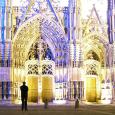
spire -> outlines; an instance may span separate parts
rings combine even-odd
[[[100,31],[101,29],[103,33],[106,33],[102,25],[102,23],[100,19],[99,15],[96,9],[95,5],[94,3],[90,14],[90,15],[86,24],[86,29],[88,25],[89,27],[89,23],[90,23],[92,19],[95,20],[98,25],[99,28],[100,26]]]

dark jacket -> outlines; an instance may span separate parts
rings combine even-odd
[[[27,100],[28,96],[28,87],[26,85],[22,85],[20,88],[21,92],[21,99],[23,99]]]
[[[77,98],[75,101],[75,109],[78,108],[79,108],[79,100]]]

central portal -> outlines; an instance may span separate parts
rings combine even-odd
[[[47,60],[42,60],[41,63],[41,65],[39,65],[38,60],[29,60],[27,61],[25,66],[26,66],[27,75],[26,78],[27,84],[29,88],[28,97],[28,101],[31,102],[36,102],[36,103],[41,101],[43,102],[47,99],[48,101],[52,101],[54,97],[54,73],[55,65],[53,61],[49,60],[45,59]]]

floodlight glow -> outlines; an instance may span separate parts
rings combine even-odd
[[[62,104],[66,104],[66,100],[54,100],[53,103],[61,105]]]

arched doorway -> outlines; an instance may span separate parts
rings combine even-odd
[[[12,60],[13,58],[12,65],[12,82],[17,83],[17,87],[15,83],[14,85],[14,89],[19,88],[20,83],[26,79],[26,73],[25,64],[28,59],[28,55],[31,50],[32,45],[36,43],[37,41],[40,45],[41,43],[41,38],[48,46],[47,50],[48,50],[52,53],[48,56],[50,57],[53,56],[54,59],[56,59],[56,56],[60,54],[63,56],[62,50],[56,50],[65,48],[66,40],[63,31],[58,23],[54,20],[46,17],[46,16],[38,14],[25,22],[25,23],[21,25],[13,39],[12,54]],[[35,75],[31,75],[31,79],[30,77],[27,78],[30,78],[28,82],[29,84],[30,82],[30,86],[35,85],[36,89],[37,90],[39,86],[37,85],[36,81],[38,80],[39,83],[38,76],[41,76],[41,74],[44,74],[40,68],[40,74]],[[53,88],[53,83],[54,77],[53,79],[51,78],[55,76],[54,75],[53,72],[51,75],[51,72],[47,73],[46,71],[45,75],[47,74],[48,76],[44,76],[42,80],[45,84],[47,80],[48,81],[51,83]],[[54,66],[51,65],[45,65],[45,67],[48,66],[48,70],[49,68],[53,70]],[[39,61],[40,64],[36,65],[37,66],[44,66],[42,65],[41,64],[42,58],[38,57],[40,58]],[[19,90],[13,90],[13,92],[17,94],[19,97]],[[34,60],[35,63],[38,60]],[[36,99],[32,99],[36,101],[38,100]],[[36,94],[36,96],[34,95],[36,98],[37,96]],[[41,47],[41,45],[38,46]],[[49,63],[49,61],[46,62]],[[65,51],[65,53],[64,56],[66,53]],[[47,77],[50,76],[49,78]],[[41,49],[40,47],[39,49]],[[43,61],[42,63],[44,63]],[[52,63],[51,61],[50,63]],[[50,78],[51,80],[49,80]],[[43,84],[42,86],[44,86]],[[49,90],[48,88],[47,90]],[[31,87],[30,88],[31,90]],[[52,91],[53,93],[53,90]],[[17,99],[17,96],[16,97]]]
[[[92,32],[83,39],[83,45],[84,43],[83,52],[83,59],[84,57],[83,66],[84,70],[85,86],[85,99],[89,102],[95,102],[99,100],[101,100],[101,82],[103,77],[106,77],[102,75],[102,71],[103,67],[105,69],[104,72],[106,71],[106,66],[107,60],[106,62],[107,58],[107,41],[105,40],[105,36],[102,34],[94,32],[94,33]]]

